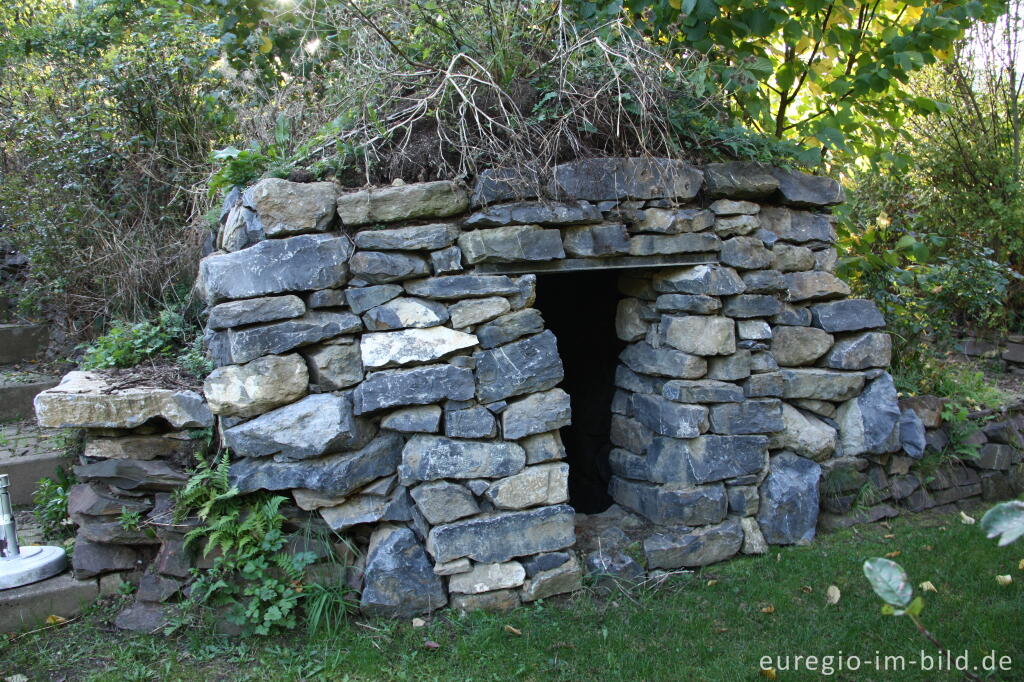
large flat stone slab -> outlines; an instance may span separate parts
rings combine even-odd
[[[13,633],[41,626],[49,616],[54,615],[69,619],[73,618],[81,613],[83,609],[99,596],[98,583],[96,579],[84,580],[75,580],[69,572],[40,582],[0,592],[0,632]]]
[[[162,419],[175,428],[205,428],[213,425],[213,416],[201,395],[194,391],[139,387],[119,389],[113,387],[116,380],[109,375],[98,371],[74,371],[67,374],[59,385],[37,395],[34,402],[37,420],[41,426],[55,428],[75,427],[82,428],[135,428],[152,419]]]

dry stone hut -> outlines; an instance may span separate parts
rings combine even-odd
[[[208,303],[207,343],[217,367],[204,387],[223,445],[232,452],[231,480],[243,491],[280,490],[300,508],[365,547],[359,580],[364,611],[408,616],[441,608],[502,608],[576,589],[583,570],[633,572],[701,566],[777,544],[807,543],[816,535],[823,481],[840,469],[859,485],[879,463],[924,440],[923,426],[912,412],[901,413],[888,366],[891,343],[873,303],[847,298],[850,289],[835,274],[833,206],[844,200],[841,186],[831,179],[750,163],[709,164],[702,169],[668,159],[616,158],[577,161],[558,166],[546,177],[527,171],[496,170],[483,173],[471,191],[447,181],[343,191],[326,182],[300,184],[271,178],[229,197],[215,249],[201,264],[198,285]],[[603,517],[603,549],[577,560],[577,521]],[[856,492],[839,488],[830,515],[850,512]],[[624,540],[640,542],[645,566],[614,548]]]

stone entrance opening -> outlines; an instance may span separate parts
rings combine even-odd
[[[620,297],[617,284],[621,270],[593,270],[570,273],[538,276],[536,307],[542,312],[547,327],[555,333],[565,373],[562,386],[571,396],[572,424],[560,429],[569,467],[569,502],[580,513],[604,512],[613,502],[607,490],[611,474],[608,461],[610,449],[611,404],[615,389],[614,380],[618,357],[625,345],[615,334],[616,305]]]

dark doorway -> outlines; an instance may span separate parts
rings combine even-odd
[[[572,424],[560,430],[569,466],[569,492],[571,505],[580,513],[596,513],[606,510],[613,501],[608,494],[611,410],[618,355],[626,345],[617,338],[615,327],[616,308],[620,296],[617,285],[619,272],[608,270],[539,276],[536,306],[542,313],[547,327],[556,335],[565,373],[562,388],[570,395],[572,404]]]

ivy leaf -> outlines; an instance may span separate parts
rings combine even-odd
[[[1008,545],[1024,535],[1024,502],[1018,501],[1012,501],[999,504],[987,511],[981,520],[980,527],[986,532],[988,539],[999,537],[998,547]]]

